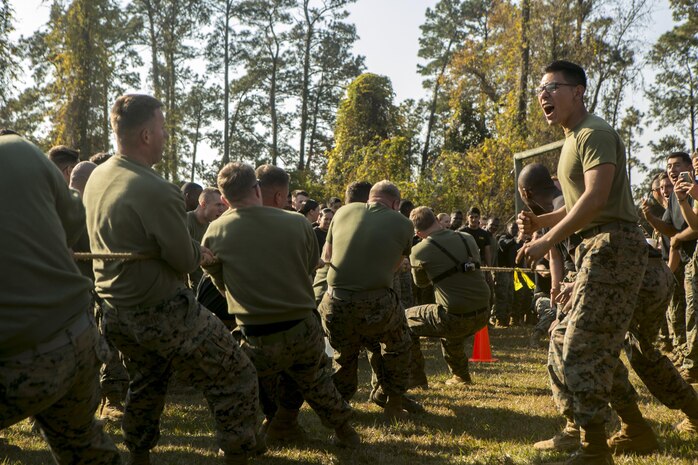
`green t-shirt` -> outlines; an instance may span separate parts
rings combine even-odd
[[[187,228],[192,238],[199,243],[201,243],[204,235],[210,223],[201,224],[198,220],[194,210],[186,213],[186,220]],[[188,275],[189,286],[195,291],[203,275],[203,272],[199,266],[195,270]]]
[[[270,207],[255,206],[238,209],[230,209],[219,218],[210,224],[203,240],[203,245],[211,250],[218,259],[217,263],[204,267],[218,289],[225,293],[228,304],[228,311],[235,316],[238,324],[246,325],[268,324],[302,319],[315,309],[315,301],[310,275],[319,262],[319,252],[316,238],[310,223],[300,214]]]
[[[616,221],[635,222],[639,221],[633,201],[628,178],[625,151],[622,141],[616,131],[602,119],[590,114],[573,129],[566,132],[566,136],[558,165],[558,176],[561,185],[567,211],[571,210],[584,192],[585,188],[584,179],[584,173],[588,170],[606,163],[614,164],[616,168],[608,201],[599,213],[584,229]]]
[[[0,135],[0,184],[6,195],[5,201],[0,204],[0,286],[0,358],[16,355],[48,341],[80,317],[86,315],[91,299],[89,292],[92,285],[90,280],[80,274],[69,249],[83,232],[85,227],[85,212],[77,192],[69,189],[60,171],[36,146],[16,135]]]
[[[197,268],[200,260],[200,244],[191,238],[187,229],[184,200],[179,189],[150,168],[132,161],[121,155],[116,155],[95,169],[86,185],[84,196],[91,251],[95,253],[121,252],[142,254],[152,258],[144,260],[123,261],[119,260],[94,260],[95,289],[101,297],[118,307],[149,306],[159,304],[174,297],[177,291],[185,287],[184,276]]]
[[[409,256],[414,232],[412,222],[398,212],[379,204],[352,203],[339,209],[333,218],[327,236],[327,242],[332,245],[331,265],[326,278],[329,286],[350,291],[365,291],[392,287],[394,272],[402,256]]]
[[[458,234],[462,235],[470,247],[471,255],[471,261],[479,263],[480,259],[476,241],[472,236],[466,233],[444,229],[433,234],[413,247],[410,259],[413,268],[412,272],[415,284],[420,287],[426,287],[431,284],[431,280],[455,266],[455,262],[436,246],[434,241],[463,263],[469,259],[468,252]],[[489,304],[490,290],[486,282],[482,271],[478,270],[459,272],[445,278],[434,284],[435,301],[451,313],[465,313],[485,307]]]

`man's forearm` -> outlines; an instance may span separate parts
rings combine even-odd
[[[670,237],[674,236],[678,232],[671,224],[667,223],[648,212],[644,214],[645,218],[651,226],[661,234]]]
[[[563,220],[567,214],[566,208],[564,206],[550,213],[545,214],[538,216],[538,221],[541,228],[552,228]]]

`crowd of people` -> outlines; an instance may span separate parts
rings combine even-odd
[[[553,398],[566,423],[558,436],[532,444],[538,450],[575,451],[566,465],[613,464],[613,453],[650,453],[659,447],[654,433],[642,415],[619,352],[624,349],[631,367],[659,402],[686,415],[677,429],[698,436],[698,397],[691,383],[698,381],[696,242],[698,235],[698,190],[694,170],[698,154],[669,153],[666,172],[652,180],[652,197],[642,201],[642,215],[655,231],[650,240],[642,232],[628,182],[624,146],[615,130],[585,109],[586,74],[575,64],[559,60],[546,67],[537,96],[548,124],[562,126],[566,137],[555,178],[542,164],[528,164],[519,175],[518,191],[528,208],[502,228],[498,217],[483,218],[478,207],[446,214],[407,201],[391,181],[351,183],[343,199],[313,200],[305,189],[290,191],[290,177],[281,167],[233,162],[219,170],[216,188],[187,183],[178,188],[151,169],[160,161],[167,136],[161,102],[151,96],[134,94],[119,97],[110,111],[117,155],[100,153],[83,162],[71,147],[56,146],[46,154],[11,130],[0,133],[0,181],[24,200],[4,207],[0,229],[3,291],[0,295],[0,430],[31,416],[44,435],[58,464],[118,464],[122,459],[100,421],[120,421],[130,465],[148,464],[160,437],[160,420],[172,376],[204,393],[214,419],[219,452],[226,464],[242,464],[265,451],[267,442],[295,440],[305,436],[297,417],[304,401],[332,431],[338,448],[360,446],[350,402],[358,390],[358,360],[365,351],[372,371],[370,398],[390,422],[423,413],[426,408],[406,394],[411,388],[429,389],[420,338],[438,338],[451,376],[446,383],[455,387],[473,384],[466,351],[467,339],[487,326],[532,325],[530,344],[535,347],[549,334],[548,369]],[[611,408],[621,417],[621,429],[608,439],[605,429]],[[92,253],[89,260],[75,261],[74,252]],[[14,447],[0,439],[0,451]],[[485,267],[504,267],[506,271],[491,272]]]

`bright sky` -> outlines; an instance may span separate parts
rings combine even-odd
[[[397,100],[401,101],[410,98],[417,99],[426,95],[421,85],[421,76],[417,75],[419,26],[423,23],[425,9],[436,4],[438,0],[360,0],[349,7],[351,14],[349,20],[354,22],[360,39],[354,48],[356,52],[365,56],[368,71],[388,76],[392,81]],[[28,35],[48,21],[49,1],[36,0],[11,0],[16,16],[17,34]],[[672,23],[668,0],[654,0],[655,6],[650,27],[647,29],[645,39],[648,47],[664,32],[671,28]],[[641,88],[629,94],[627,104],[636,106],[643,111],[647,111],[647,103]],[[641,143],[646,146],[648,141],[659,138],[652,127],[646,127]],[[650,151],[645,146],[640,155],[641,161],[649,161]],[[645,82],[651,82],[652,74],[645,73]]]

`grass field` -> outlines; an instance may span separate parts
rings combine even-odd
[[[565,454],[540,453],[531,448],[532,442],[550,437],[558,431],[563,422],[551,402],[545,369],[546,349],[532,349],[527,346],[529,328],[490,329],[493,351],[499,362],[488,364],[473,364],[471,370],[476,384],[466,389],[445,386],[448,372],[436,340],[423,344],[427,361],[430,389],[413,391],[411,395],[426,407],[427,413],[401,423],[385,424],[380,409],[368,401],[370,371],[366,360],[362,362],[360,378],[361,387],[353,402],[356,413],[355,425],[365,441],[359,449],[350,451],[337,449],[330,444],[331,431],[324,428],[310,409],[304,405],[300,421],[309,434],[306,442],[285,447],[273,447],[262,457],[251,460],[251,464],[285,465],[289,464],[384,465],[449,464],[483,465],[540,464],[565,460]],[[220,464],[223,460],[217,457],[212,422],[203,397],[196,392],[177,390],[171,394],[162,422],[162,438],[153,453],[153,463],[165,465]],[[681,413],[662,406],[641,386],[637,377],[632,374],[632,380],[641,395],[641,408],[659,437],[662,452],[643,457],[619,457],[615,462],[622,465],[639,464],[684,465],[698,463],[698,438],[679,435],[672,426],[683,418]],[[4,432],[9,442],[23,448],[24,452],[0,460],[1,464],[51,464],[51,458],[42,439],[30,431],[29,423],[25,421]],[[111,423],[107,429],[121,450],[125,450],[117,427]]]

